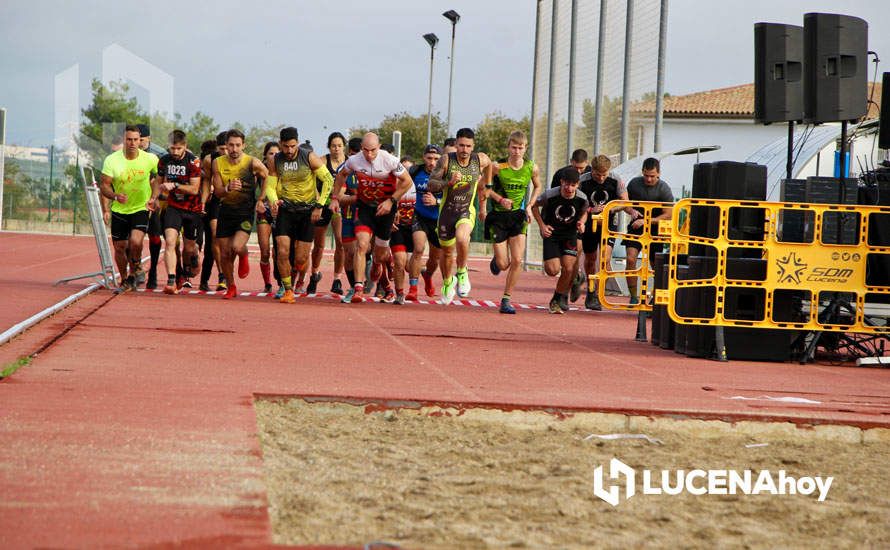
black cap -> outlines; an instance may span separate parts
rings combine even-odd
[[[141,138],[142,137],[150,137],[151,135],[149,126],[145,124],[138,124],[136,125],[139,130]]]
[[[428,144],[424,149],[423,154],[432,153],[442,154],[442,150],[438,145],[434,144]]]

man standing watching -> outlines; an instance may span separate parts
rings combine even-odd
[[[155,176],[157,175],[158,157],[140,149],[140,131],[135,125],[127,125],[124,131],[124,148],[109,155],[104,162],[101,176],[100,191],[103,196],[111,201],[111,232],[116,263],[121,276],[120,292],[136,289],[136,274],[140,269],[143,244],[148,225],[149,211],[155,211],[157,193]]]

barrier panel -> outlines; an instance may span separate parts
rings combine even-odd
[[[880,227],[890,227],[890,207],[742,201],[707,199],[684,199],[675,204],[672,222],[662,225],[663,230],[670,228],[670,249],[668,289],[656,291],[656,304],[665,306],[672,320],[684,324],[877,334],[888,334],[887,318],[890,314],[890,243],[879,241]],[[681,255],[701,269],[695,278],[680,278],[678,267]],[[693,218],[693,223],[680,223]]]

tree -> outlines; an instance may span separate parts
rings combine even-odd
[[[121,134],[125,124],[149,123],[149,118],[145,112],[141,110],[135,97],[129,97],[129,86],[123,82],[111,82],[107,87],[94,77],[91,84],[93,96],[92,102],[87,108],[82,110],[83,120],[77,140],[78,144],[82,150],[86,151],[95,166],[100,166],[105,156],[109,152],[113,136]]]
[[[524,132],[528,138],[530,131],[530,120],[527,115],[518,120],[510,118],[499,111],[495,111],[484,116],[482,121],[475,127],[475,150],[486,153],[493,159],[497,160],[508,156],[507,140],[513,131],[520,130]]]
[[[385,116],[383,120],[377,127],[369,129],[362,127],[354,127],[350,129],[350,134],[354,136],[360,136],[369,131],[376,133],[380,137],[381,143],[391,143],[393,132],[398,130],[402,133],[401,142],[401,156],[410,156],[416,160],[420,158],[427,143],[427,114],[414,116],[406,112],[401,112]],[[431,142],[440,144],[444,142],[446,135],[445,125],[438,113],[432,115],[432,123]]]
[[[209,140],[215,140],[220,128],[213,118],[200,111],[198,111],[192,115],[190,120],[180,128],[187,133],[189,145],[189,149],[197,154],[200,150],[200,147],[203,142]]]

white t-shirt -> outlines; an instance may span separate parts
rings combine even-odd
[[[396,187],[397,180],[406,170],[397,157],[383,150],[379,150],[377,155],[373,162],[369,163],[365,158],[363,153],[356,154],[348,158],[340,169],[349,171],[354,174],[357,184],[356,194],[360,202],[373,206],[391,197]]]

